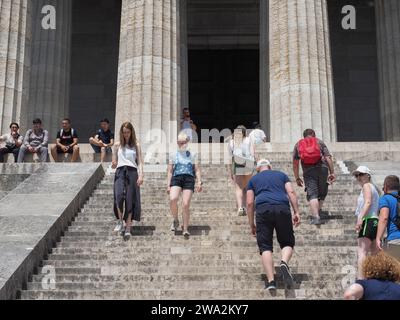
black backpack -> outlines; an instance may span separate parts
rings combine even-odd
[[[392,194],[385,194],[394,197],[397,201],[397,214],[395,219],[393,220],[390,219],[390,214],[389,216],[389,220],[393,222],[400,231],[400,197],[398,194],[397,196]]]

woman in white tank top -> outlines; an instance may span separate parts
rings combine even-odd
[[[116,170],[114,182],[114,214],[119,221],[113,232],[120,233],[126,241],[130,239],[132,223],[132,219],[139,222],[141,215],[140,187],[143,183],[143,160],[140,146],[137,141],[135,131],[131,123],[127,122],[121,126],[120,133],[120,142],[114,145],[113,155],[112,168]]]
[[[358,184],[362,187],[362,189],[357,201],[357,208],[355,214],[357,217],[356,231],[358,235],[358,278],[363,280],[362,263],[368,254],[374,254],[376,251],[376,239],[378,223],[379,194],[376,187],[371,182],[371,172],[366,166],[360,166],[357,170],[353,172],[353,176],[357,179]]]

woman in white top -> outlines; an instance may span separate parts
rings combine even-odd
[[[362,189],[357,202],[357,208],[355,213],[357,217],[356,231],[358,235],[358,278],[363,280],[362,264],[367,255],[371,253],[376,254],[376,245],[375,241],[377,233],[378,222],[379,194],[376,187],[371,182],[371,172],[366,166],[360,166],[357,170],[353,172],[353,175],[357,180]]]
[[[239,216],[246,216],[246,190],[249,182],[253,175],[255,164],[255,153],[254,146],[251,141],[247,136],[246,129],[244,126],[238,126],[235,130],[232,138],[229,143],[229,151],[232,158],[232,166],[230,166],[230,177],[235,185],[235,192],[238,211]]]
[[[114,232],[120,233],[126,241],[130,239],[132,223],[132,219],[139,222],[141,215],[140,187],[143,183],[143,160],[140,146],[137,140],[134,128],[131,123],[127,122],[121,126],[120,133],[120,142],[114,145],[112,168],[116,169],[114,184],[114,213],[118,220],[117,226],[115,227]]]

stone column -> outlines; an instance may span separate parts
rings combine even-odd
[[[296,142],[302,137],[303,130],[312,127],[320,138],[328,142],[336,141],[336,127],[332,75],[332,71],[327,8],[326,0],[270,0],[270,87],[270,94],[271,142]]]
[[[167,140],[175,140],[177,132],[178,100],[180,100],[179,91],[179,78],[180,70],[178,63],[179,48],[178,43],[178,34],[179,0],[122,0],[122,12],[119,67],[117,96],[116,129],[125,121],[132,121],[138,137],[144,144],[156,139],[159,142],[159,131],[162,130]]]
[[[27,125],[30,127],[33,118],[41,118],[43,122],[43,126],[49,131],[51,141],[55,140],[56,131],[60,128],[60,121],[65,117],[69,117],[70,60],[71,56],[72,4],[72,0],[34,0],[33,11],[32,59],[31,68],[29,102],[29,107],[27,115]],[[56,10],[56,29],[42,29],[42,19],[46,15],[42,13],[42,8],[46,5],[52,5]]]
[[[181,53],[180,58],[181,74],[180,72],[181,90],[181,104],[179,108],[178,107],[179,111],[186,107],[190,107],[189,104],[189,81],[188,58],[188,45],[187,22],[187,0],[180,0],[180,17],[179,21],[180,25],[180,30],[179,41]]]
[[[400,141],[400,2],[397,0],[375,0],[378,50],[378,66],[379,78],[381,117],[383,136],[384,141]]]
[[[29,83],[30,61],[30,54],[29,50],[30,46],[30,9],[31,5],[30,0],[4,0],[0,2],[0,133],[5,133],[9,131],[9,126],[12,121],[20,122],[22,114],[26,114],[27,100],[27,94]]]
[[[269,70],[269,54],[269,4],[268,0],[261,0],[260,3],[260,123],[262,127],[268,138],[268,141],[270,141],[270,84],[269,79],[270,75]]]

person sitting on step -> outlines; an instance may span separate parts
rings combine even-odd
[[[19,125],[16,123],[11,123],[10,127],[11,131],[9,134],[6,134],[2,136],[0,136],[0,143],[3,143],[3,145],[0,149],[0,163],[4,163],[4,155],[9,154],[13,154],[14,158],[14,162],[17,163],[18,161],[18,156],[20,149],[21,146],[23,142],[23,136],[19,134]]]
[[[170,230],[176,232],[179,226],[178,209],[178,202],[180,194],[182,193],[183,201],[183,225],[182,227],[183,235],[187,240],[190,235],[188,228],[189,228],[190,216],[190,204],[194,191],[202,192],[201,171],[195,154],[188,150],[189,138],[185,133],[181,133],[178,137],[178,149],[174,155],[170,156],[167,177],[167,191],[170,197],[170,207],[173,218],[173,221]]]
[[[33,122],[33,128],[27,131],[25,135],[24,140],[19,152],[18,159],[18,163],[23,163],[25,159],[26,152],[39,155],[40,162],[47,162],[48,158],[48,138],[49,136],[48,131],[42,128],[42,123],[41,119],[34,119]]]
[[[58,154],[67,154],[67,153],[72,155],[71,162],[77,162],[79,157],[78,136],[76,130],[71,127],[71,123],[70,119],[66,118],[62,120],[62,128],[57,134],[56,143],[51,149],[51,153],[53,158],[55,162],[58,162]]]
[[[110,128],[110,124],[109,120],[105,118],[100,121],[100,128],[95,136],[90,138],[89,141],[93,149],[96,154],[101,154],[101,162],[105,162],[106,157],[107,153],[112,153],[112,147],[114,144],[114,134],[111,130]]]

